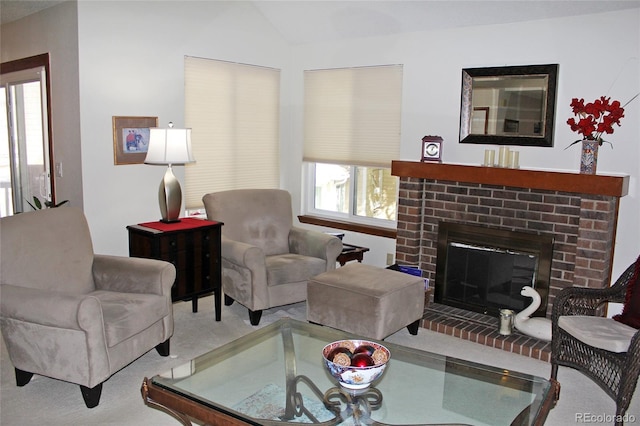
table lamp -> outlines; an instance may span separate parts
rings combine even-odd
[[[144,163],[154,165],[169,165],[163,179],[160,184],[158,193],[160,210],[162,218],[160,222],[169,223],[180,222],[179,216],[181,211],[182,195],[180,185],[172,170],[172,165],[177,164],[184,164],[195,162],[192,152],[191,145],[191,129],[181,129],[173,128],[173,123],[169,123],[169,128],[150,128],[149,146]]]

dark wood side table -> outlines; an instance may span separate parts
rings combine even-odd
[[[362,262],[364,253],[369,251],[370,249],[366,247],[357,246],[343,243],[343,248],[341,254],[337,257],[337,261],[343,266],[350,261],[356,260],[361,263]]]
[[[215,301],[215,313],[216,321],[221,321],[221,228],[224,223],[190,218],[185,218],[177,223],[167,224],[160,222],[151,222],[127,226],[129,234],[129,256],[134,257],[153,258],[171,262],[176,268],[176,281],[172,289],[172,301],[192,300],[192,312],[198,312],[198,297],[214,293]]]

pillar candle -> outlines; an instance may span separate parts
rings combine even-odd
[[[499,167],[506,167],[508,166],[509,154],[509,148],[507,147],[501,147],[499,151],[499,159],[498,163]]]
[[[509,161],[509,167],[514,169],[519,168],[519,151],[512,151],[510,152]]]
[[[490,167],[494,166],[495,156],[495,152],[496,151],[487,149],[485,150],[484,161],[484,166],[486,166]]]

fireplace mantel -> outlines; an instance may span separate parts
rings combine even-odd
[[[516,169],[437,163],[402,161],[392,161],[391,173],[395,176],[485,184],[553,191],[620,197],[627,195],[629,184],[629,176],[592,175],[564,172]]]

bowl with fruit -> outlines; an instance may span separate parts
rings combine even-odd
[[[379,343],[365,340],[341,340],[330,343],[323,348],[322,354],[325,365],[330,374],[345,388],[355,390],[365,389],[382,375],[390,358],[390,353],[388,349]]]

